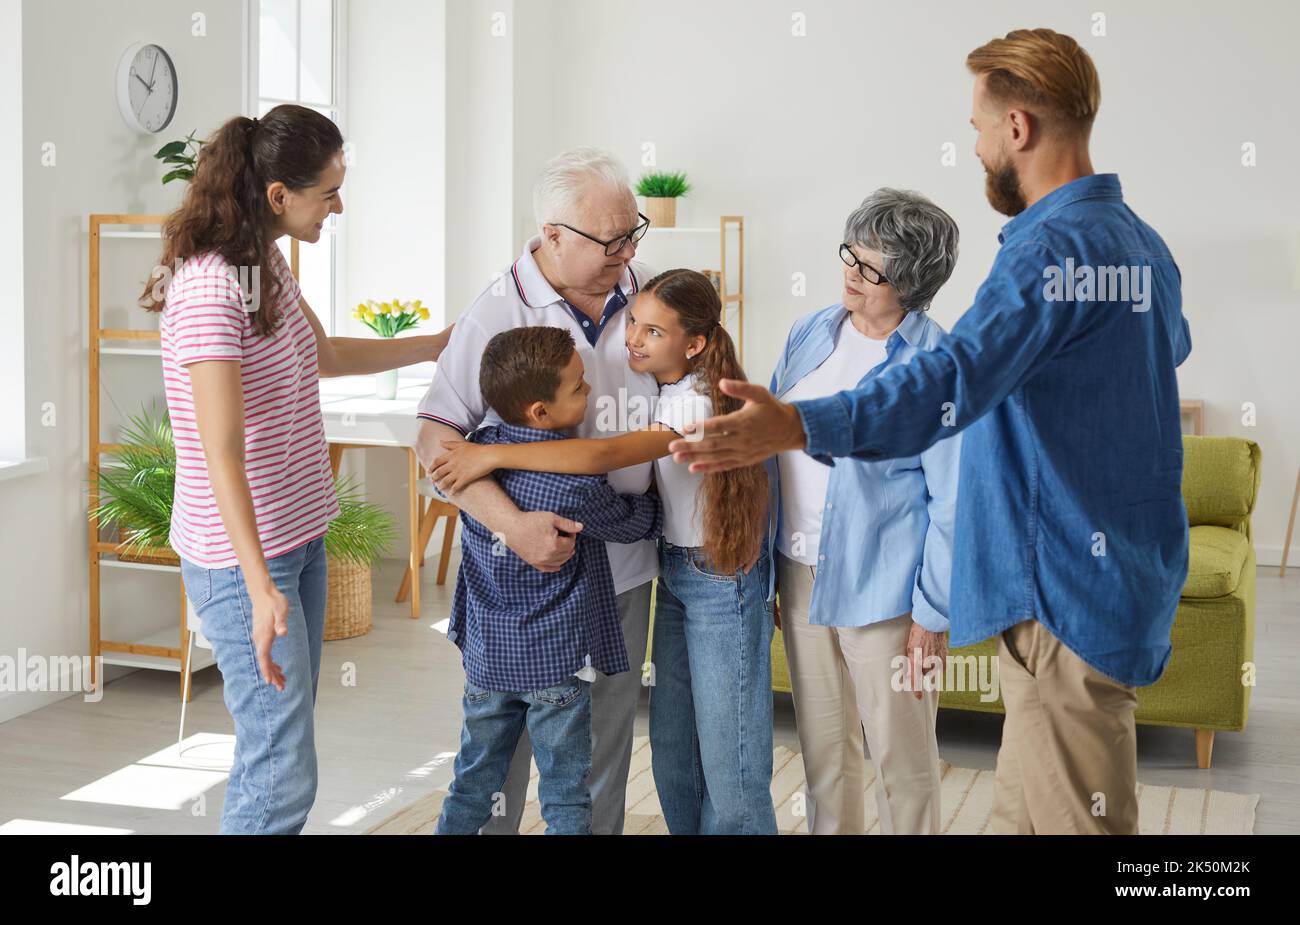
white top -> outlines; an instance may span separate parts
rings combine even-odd
[[[778,453],[783,529],[777,539],[777,549],[795,562],[816,566],[824,505],[831,469],[800,450]],[[821,398],[857,386],[866,374],[886,359],[886,340],[878,340],[865,336],[854,327],[851,318],[846,318],[839,327],[833,352],[822,364],[797,383],[781,400],[788,402]]]
[[[532,325],[556,326],[570,330],[585,367],[585,378],[591,387],[586,418],[576,431],[579,438],[601,438],[646,428],[652,419],[657,383],[652,375],[632,371],[628,366],[624,336],[627,311],[616,307],[633,303],[642,283],[653,275],[642,263],[631,262],[608,297],[604,323],[597,323],[569,307],[547,282],[532,255],[540,245],[540,237],[531,238],[519,259],[488,285],[457,320],[450,339],[436,366],[435,376],[419,406],[418,418],[444,423],[466,434],[482,425],[500,423],[500,417],[487,406],[479,387],[480,360],[490,337],[505,330]],[[646,540],[631,544],[607,543],[607,552],[616,593],[636,588],[658,576],[657,554],[654,541]],[[641,493],[649,488],[652,470],[649,462],[609,472],[608,481],[618,492]],[[588,332],[601,331],[594,345],[588,341]]]
[[[675,463],[670,455],[655,459],[655,472],[664,513],[663,536],[669,544],[686,547],[699,547],[704,544],[702,522],[704,473],[691,473],[687,464]],[[692,373],[676,383],[661,386],[654,420],[683,435],[685,425],[702,422],[712,416],[712,405],[707,395],[701,394],[702,385]]]

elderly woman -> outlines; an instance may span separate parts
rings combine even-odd
[[[936,735],[937,692],[920,677],[928,657],[946,655],[947,605],[960,438],[954,436],[911,458],[874,462],[845,459],[830,467],[797,450],[777,456],[772,541],[783,631],[807,783],[809,832],[816,834],[864,833],[865,762],[863,732],[873,761],[881,833],[936,834],[940,823],[940,784]],[[799,319],[791,330],[770,390],[783,401],[819,398],[848,389],[935,346],[945,332],[925,314],[932,299],[951,274],[957,254],[958,230],[951,216],[916,192],[882,189],[871,194],[848,218],[839,254],[843,273],[842,301]]]

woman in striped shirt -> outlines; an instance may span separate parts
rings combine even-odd
[[[222,834],[298,833],[314,800],[317,782],[313,711],[319,671],[326,596],[324,533],[338,509],[319,401],[318,377],[373,373],[439,357],[451,329],[436,335],[388,340],[328,337],[303,297],[276,243],[284,235],[309,243],[317,241],[330,214],[343,212],[340,192],[345,172],[342,135],[330,119],[306,107],[281,104],[259,119],[233,118],[204,146],[184,202],[165,222],[163,255],[140,301],[147,310],[162,312],[160,326],[166,396],[176,444],[177,468],[169,542],[180,557],[184,585],[215,653],[224,682],[224,698],[236,725],[236,746],[221,819]]]

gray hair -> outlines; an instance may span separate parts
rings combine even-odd
[[[614,190],[632,193],[626,168],[619,159],[607,151],[594,147],[579,147],[561,153],[546,164],[539,175],[533,190],[533,204],[537,225],[571,219],[573,210],[585,191],[593,182],[603,184]]]
[[[883,273],[898,293],[900,303],[906,311],[924,311],[951,275],[957,258],[959,233],[955,221],[929,199],[915,191],[881,188],[868,196],[846,221],[844,236],[845,243],[866,247],[880,252],[884,260]]]

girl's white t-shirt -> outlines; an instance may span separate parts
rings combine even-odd
[[[831,468],[815,460],[801,449],[777,454],[780,482],[782,528],[776,542],[778,550],[792,560],[807,565],[817,565],[822,518]],[[865,336],[854,327],[850,318],[845,318],[840,326],[833,351],[825,361],[796,384],[781,400],[787,402],[820,398],[856,387],[863,377],[886,358],[886,340],[878,340]]]
[[[318,359],[314,333],[298,304],[300,291],[278,247],[269,249],[269,271],[276,274],[282,284],[275,313],[283,319],[274,334],[258,336],[250,323],[259,276],[245,272],[242,277],[219,255],[208,253],[185,260],[170,282],[160,326],[164,385],[176,452],[176,473],[169,542],[178,555],[210,570],[239,564],[216,504],[197,427],[188,365],[205,359],[240,363],[244,406],[245,469],[251,493],[258,535],[266,558],[277,556],[325,534],[329,521],[339,514],[320,404]]]
[[[676,463],[669,454],[655,460],[655,472],[664,513],[663,537],[674,546],[699,547],[704,544],[702,522],[703,505],[702,492],[704,474],[690,472],[687,464]],[[654,421],[686,437],[684,427],[688,424],[698,424],[712,416],[711,400],[699,390],[704,387],[693,373],[676,382],[660,386]]]

